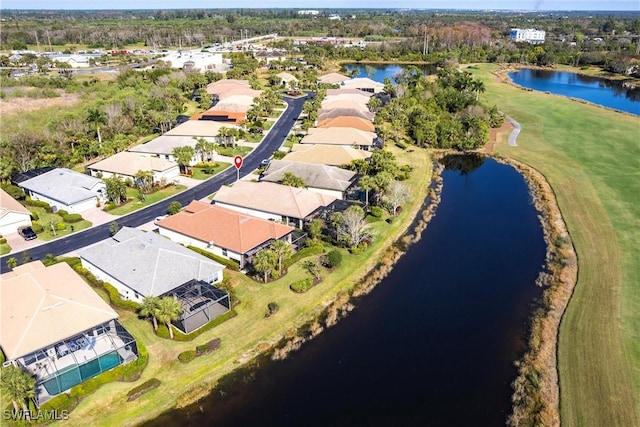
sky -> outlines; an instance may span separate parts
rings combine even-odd
[[[216,0],[119,0],[98,1],[76,0],[0,0],[0,9],[80,9],[84,10],[93,9],[162,9],[235,8],[368,8],[455,9],[500,9],[523,10],[623,10],[640,11],[640,0],[475,0],[322,0],[235,0],[231,2]]]

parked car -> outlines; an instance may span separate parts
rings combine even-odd
[[[263,159],[260,164],[261,167],[268,167],[270,163],[270,159]]]
[[[168,215],[161,215],[163,216],[159,216],[154,219],[154,223],[157,223],[162,220],[166,218],[167,218]]]
[[[31,227],[23,227],[25,228],[20,228],[18,231],[19,235],[23,237],[26,241],[31,240],[38,238],[36,234]]]

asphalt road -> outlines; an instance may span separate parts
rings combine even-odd
[[[183,192],[155,204],[116,219],[117,223],[121,226],[137,227],[153,220],[158,216],[166,214],[168,204],[173,201],[179,201],[183,207],[195,199],[201,199],[217,191],[224,184],[234,183],[238,177],[235,167],[231,167],[212,178]],[[258,147],[245,157],[240,172],[241,178],[259,167],[262,160],[271,156],[282,144],[302,110],[302,106],[307,98],[290,99],[285,97],[284,101],[288,104],[288,108],[270,130]],[[42,259],[45,255],[50,253],[58,256],[81,248],[110,237],[108,223],[87,229],[60,239],[28,249],[28,254],[32,260]],[[16,257],[20,264],[22,255],[18,254],[4,255],[0,260],[0,269],[5,272],[7,268],[7,260],[11,257]]]

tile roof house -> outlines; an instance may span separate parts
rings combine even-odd
[[[330,145],[310,145],[294,144],[291,149],[291,152],[284,156],[283,160],[295,162],[303,162],[324,164],[338,166],[348,164],[357,159],[366,159],[371,156],[371,152],[361,150],[346,146]]]
[[[3,190],[0,188],[0,236],[4,236],[17,232],[19,227],[31,225],[31,212],[20,203]]]
[[[97,201],[104,201],[106,196],[106,184],[100,179],[64,168],[57,168],[19,183],[18,185],[23,188],[32,199],[49,203],[53,209],[64,210],[70,213],[79,213],[95,206]]]
[[[216,205],[261,218],[295,224],[298,228],[302,228],[303,222],[323,215],[337,199],[331,196],[310,191],[305,189],[286,186],[268,182],[257,183],[246,181],[238,181],[232,187],[224,186],[215,194],[213,201]]]
[[[335,108],[349,108],[353,105],[349,104],[342,105],[340,104],[336,104],[342,101],[353,102],[359,106],[365,106],[367,111],[369,111],[368,104],[370,97],[362,95],[356,94],[340,94],[336,95],[328,95],[323,99],[321,104],[321,108],[332,108],[331,105],[335,105],[334,109]]]
[[[369,92],[363,91],[358,89],[339,87],[341,88],[335,89],[327,89],[326,94],[327,97],[338,95],[349,94],[364,95],[362,96],[370,97],[374,95]]]
[[[261,174],[260,181],[280,183],[286,173],[290,173],[302,179],[308,190],[332,196],[344,200],[347,190],[355,184],[357,175],[352,171],[324,164],[299,162],[295,162],[283,160],[272,160],[266,170]]]
[[[366,120],[373,121],[374,119],[374,113],[363,109],[359,107],[354,108],[336,108],[320,109],[318,113],[318,122],[329,118],[333,118],[343,116],[350,116],[359,117]]]
[[[281,81],[281,85],[283,85],[287,87],[289,87],[290,82],[294,82],[297,84],[299,81],[299,79],[293,75],[287,72],[281,72],[276,75]]]
[[[124,227],[112,237],[78,251],[83,267],[89,270],[99,279],[109,283],[115,287],[123,298],[141,303],[146,296],[176,296],[183,305],[183,317],[175,325],[182,328],[183,332],[188,333],[208,322],[212,316],[221,314],[230,308],[228,296],[220,295],[221,299],[215,298],[203,298],[195,302],[189,298],[179,298],[187,294],[188,288],[193,288],[197,294],[208,293],[213,284],[222,282],[224,266],[163,237],[153,232],[145,232],[134,228]]]
[[[294,228],[286,225],[252,216],[219,206],[199,201],[192,201],[185,209],[158,222],[159,233],[177,243],[195,246],[223,257],[237,261],[242,269],[251,260],[252,256],[261,249],[280,239],[290,241]]]
[[[127,151],[162,158],[171,162],[177,162],[177,160],[173,154],[173,150],[178,147],[189,146],[195,149],[194,157],[189,165],[192,166],[201,161],[209,161],[212,159],[201,158],[201,154],[195,147],[198,143],[197,137],[185,136],[179,136],[167,135],[165,134],[146,143],[131,148]],[[215,137],[204,138],[209,141],[217,142]]]
[[[363,119],[359,117],[351,116],[340,116],[338,117],[325,119],[319,122],[317,126],[319,128],[337,128],[342,127],[358,129],[364,131],[371,132],[375,132],[375,124],[371,121]]]
[[[161,158],[134,152],[123,151],[98,162],[87,166],[87,170],[94,176],[99,174],[103,177],[119,176],[125,179],[129,178],[135,181],[135,175],[140,171],[151,171],[153,174],[153,182],[160,185],[164,182],[170,182],[180,174],[179,167],[177,163]]]
[[[378,138],[376,134],[372,132],[363,131],[358,129],[345,127],[331,127],[327,128],[310,128],[307,135],[302,138],[299,144],[342,145],[357,148],[368,151],[372,149],[376,143]]]
[[[383,92],[384,88],[384,84],[375,81],[369,78],[365,77],[360,77],[347,80],[340,83],[342,87],[346,88],[357,89],[375,94]]]
[[[360,102],[348,99],[342,99],[338,100],[330,99],[322,102],[319,114],[330,110],[339,109],[352,109],[361,110],[365,112],[370,112],[366,102]]]
[[[210,83],[205,90],[211,95],[215,95],[219,101],[229,96],[236,95],[248,95],[254,97],[260,96],[263,92],[260,90],[255,90],[251,88],[248,80],[227,79],[223,79],[218,81]]]
[[[327,74],[319,77],[318,79],[318,83],[327,84],[339,84],[344,81],[349,79],[350,78],[346,76],[338,73],[329,73]]]
[[[12,364],[20,366],[36,378],[36,402],[41,404],[58,394],[104,371],[137,358],[137,345],[132,336],[117,322],[118,314],[65,262],[46,267],[39,260],[16,267],[0,276],[0,344],[7,360],[4,365]]]
[[[232,95],[219,102],[213,107],[203,113],[193,116],[192,119],[203,120],[209,120],[221,122],[226,122],[234,124],[240,124],[246,120],[246,113],[252,106],[254,102],[254,97],[247,95]]]
[[[255,52],[254,57],[260,61],[264,61],[268,64],[274,61],[280,61],[285,59],[286,57],[285,53],[280,51],[274,50],[267,50]]]
[[[223,123],[207,120],[188,120],[165,133],[163,136],[179,136],[212,137],[218,136],[221,127],[229,128],[233,128],[237,127],[228,123]]]

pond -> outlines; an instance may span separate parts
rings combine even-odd
[[[581,99],[606,107],[634,114],[640,115],[640,88],[634,88],[620,81],[583,75],[575,73],[533,69],[523,69],[509,74],[510,79],[515,83],[526,88]]]
[[[355,69],[359,71],[356,77],[368,77],[377,82],[384,83],[384,78],[390,78],[391,82],[395,83],[394,78],[403,72],[402,71],[409,67],[414,67],[421,71],[425,75],[435,74],[436,70],[435,64],[417,64],[413,65],[405,64],[353,64],[344,64],[343,66],[348,73]]]
[[[447,160],[441,203],[420,241],[409,249],[386,279],[369,294],[356,301],[356,309],[334,327],[328,329],[285,360],[276,362],[262,359],[258,368],[244,370],[229,377],[210,396],[187,408],[168,412],[148,424],[155,426],[215,425],[308,426],[378,426],[401,425],[459,426],[503,426],[510,409],[511,383],[517,374],[513,363],[525,349],[526,326],[533,302],[542,292],[534,283],[544,261],[545,249],[541,228],[523,177],[512,168],[484,158],[455,156]]]

